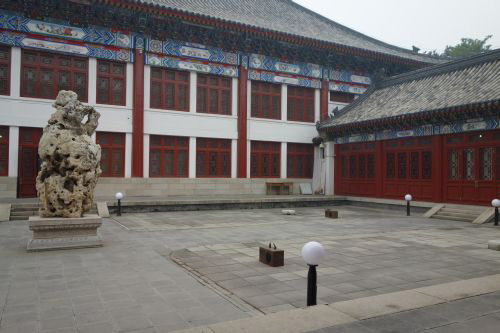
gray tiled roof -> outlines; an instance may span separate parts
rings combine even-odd
[[[130,0],[182,11],[246,25],[290,34],[313,39],[366,50],[417,61],[429,63],[442,63],[443,60],[430,57],[388,44],[362,34],[328,19],[289,0]]]
[[[373,120],[402,116],[427,111],[440,110],[492,101],[500,101],[500,49],[484,54],[440,65],[429,67],[389,78],[375,84],[363,95],[332,118],[320,123],[319,129],[334,128],[339,125],[352,124]]]

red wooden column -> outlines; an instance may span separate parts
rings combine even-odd
[[[242,66],[240,68],[240,74],[238,82],[238,119],[237,128],[238,132],[237,151],[237,178],[247,178],[247,84],[248,78],[247,69]]]
[[[376,197],[381,198],[383,195],[383,183],[384,173],[383,175],[384,169],[384,159],[383,142],[381,141],[376,141],[375,144],[375,169],[376,191]]]
[[[133,97],[132,120],[132,177],[142,177],[144,169],[143,158],[144,160],[144,53],[142,49],[134,49],[134,86]]]
[[[433,137],[432,150],[432,170],[433,192],[433,202],[442,202],[443,200],[444,177],[443,168],[446,167],[443,163],[443,157],[444,153],[443,148],[443,135],[438,135]]]
[[[320,94],[320,120],[322,121],[328,118],[328,101],[329,83],[327,80],[323,80],[322,83]]]

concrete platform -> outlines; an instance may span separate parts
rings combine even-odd
[[[102,222],[100,217],[96,215],[90,215],[80,218],[47,218],[36,216],[29,217],[29,229],[33,232],[32,237],[28,242],[27,249],[29,252],[36,251],[56,250],[95,247],[103,246],[103,242],[97,230],[101,226]]]

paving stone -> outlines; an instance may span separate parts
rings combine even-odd
[[[117,332],[113,326],[114,325],[110,322],[103,322],[99,323],[96,323],[85,325],[78,326],[78,332],[81,333],[110,333]]]
[[[129,316],[125,316],[114,318],[114,325],[118,328],[118,332],[126,332],[133,331],[141,329],[151,328],[153,326],[150,320],[149,320],[144,316],[133,315]]]
[[[71,316],[69,317],[63,317],[50,319],[46,319],[42,318],[40,322],[42,332],[48,331],[52,331],[65,328],[71,328],[76,327],[75,317]]]

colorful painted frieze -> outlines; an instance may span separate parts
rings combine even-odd
[[[146,64],[154,66],[166,67],[176,69],[186,70],[217,75],[227,76],[232,77],[239,77],[239,71],[237,67],[228,65],[211,63],[198,61],[189,59],[184,59],[176,58],[168,56],[164,56],[155,54],[147,53],[146,56]]]
[[[367,90],[367,86],[359,86],[337,82],[331,82],[333,81],[329,82],[329,90],[344,92],[346,92],[356,94],[362,94]]]
[[[151,52],[181,57],[192,58],[211,62],[222,63],[232,65],[239,65],[239,59],[238,54],[222,51],[222,50],[194,43],[182,42],[171,40],[162,41],[156,40],[149,40],[147,45],[148,45],[147,51]]]
[[[109,29],[93,27],[87,28],[82,28],[30,19],[2,11],[0,11],[0,29],[10,30],[59,38],[75,40],[124,48],[132,48],[133,46],[131,33],[123,32]]]
[[[371,78],[366,76],[357,75],[347,71],[330,70],[329,73],[329,79],[334,81],[338,81],[352,83],[362,84],[366,85],[370,85],[372,82]]]
[[[277,83],[293,85],[306,87],[311,88],[321,88],[321,81],[319,80],[301,77],[283,74],[279,75],[274,73],[252,70],[248,70],[248,79],[253,80],[264,81],[273,83]]]
[[[304,63],[299,63],[293,64],[280,61],[278,59],[262,55],[255,54],[251,54],[249,60],[249,67],[254,69],[270,71],[275,72],[285,73],[321,79],[322,77],[322,67],[318,65],[314,64]]]
[[[445,124],[428,124],[406,130],[388,130],[372,133],[366,133],[349,136],[335,137],[331,139],[335,143],[350,143],[394,139],[408,137],[413,137],[435,135],[452,134],[480,130],[490,130],[500,128],[500,119],[498,118],[483,118],[469,119],[465,121],[462,120]]]
[[[95,45],[79,42],[74,42],[70,43],[57,39],[33,35],[27,35],[20,33],[0,30],[0,44],[5,44],[13,46],[64,53],[96,58],[120,61],[129,62],[133,62],[133,53],[131,49],[125,49],[109,46]]]

